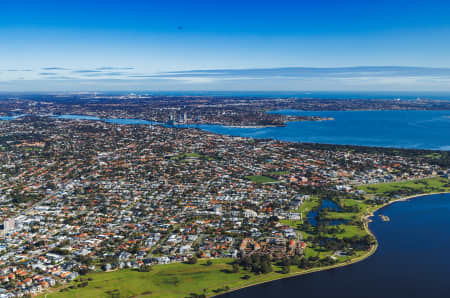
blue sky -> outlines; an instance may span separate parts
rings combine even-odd
[[[0,8],[0,91],[169,90],[419,90],[450,91],[450,1],[385,0],[333,1],[320,0],[310,1],[212,1],[175,1],[99,0],[95,1],[1,0]]]

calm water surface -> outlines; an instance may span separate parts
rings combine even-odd
[[[337,205],[337,204],[330,200],[326,199],[322,200],[321,205],[317,210],[311,211],[307,214],[307,219],[309,223],[313,226],[317,226],[319,223],[317,219],[318,211],[324,209],[329,209],[329,211],[338,212],[342,209]],[[338,219],[334,220],[330,220],[320,221],[325,223],[328,225],[335,225],[344,224],[348,221],[346,220],[340,219]]]
[[[404,298],[418,297],[439,298],[450,297],[450,194],[426,196],[408,201],[395,203],[380,210],[376,213],[370,226],[380,244],[374,255],[361,262],[348,266],[272,282],[244,289],[221,296],[223,297],[244,298],[263,297],[293,297],[316,298],[326,297],[367,298],[377,298],[381,297]],[[379,213],[390,217],[391,222],[382,222],[379,217]]]
[[[14,116],[0,116],[0,120],[12,120],[17,119],[25,115],[16,115]]]
[[[283,110],[270,112],[288,115],[332,117],[336,120],[329,121],[308,121],[292,122],[284,127],[250,128],[244,128],[226,127],[218,125],[197,125],[193,126],[215,133],[257,138],[271,138],[286,141],[356,145],[424,149],[450,150],[450,111],[316,111]]]

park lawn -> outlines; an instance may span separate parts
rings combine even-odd
[[[360,211],[355,213],[349,212],[327,212],[327,219],[333,220],[334,219],[343,219],[351,221],[356,219],[360,219],[361,215],[367,212],[367,211],[370,206],[365,203],[361,201],[350,199],[343,199],[343,201],[344,205],[349,206],[357,205]],[[365,236],[366,232],[362,229],[355,225],[351,224],[342,224],[338,227],[345,229],[345,233],[333,234],[334,235],[329,234],[328,236],[332,238],[338,238],[340,239],[348,237],[357,236]],[[311,198],[303,203],[298,210],[298,212],[303,214],[306,218],[307,213],[313,209],[319,207],[320,201],[318,197],[312,196]],[[315,236],[306,232],[299,228],[299,226],[302,222],[299,220],[289,220],[285,219],[279,221],[282,223],[292,227],[296,230],[300,232],[305,240],[310,236]]]
[[[304,252],[306,258],[313,257],[317,257],[321,259],[326,257],[330,257],[332,256],[337,257],[337,260],[339,263],[343,263],[352,259],[356,257],[359,257],[364,255],[368,252],[366,251],[360,250],[356,250],[354,251],[354,255],[344,256],[339,256],[338,258],[334,253],[334,251],[328,250],[322,247],[307,247]],[[294,268],[294,270],[300,270],[295,268]]]
[[[438,159],[442,157],[442,155],[441,154],[437,152],[432,152],[434,153],[431,153],[423,156],[429,158]]]
[[[346,212],[327,212],[326,217],[327,220],[335,220],[339,219],[348,220],[352,220],[357,218],[358,213]]]
[[[343,233],[333,234],[329,234],[329,237],[334,237],[339,239],[348,238],[355,236],[361,237],[367,235],[367,232],[363,229],[355,225],[351,225],[343,224],[344,225],[339,225],[339,227],[344,229],[345,231]]]
[[[295,220],[283,219],[279,221],[281,222],[281,223],[291,227],[298,230],[297,225],[302,223],[301,222],[300,220]]]
[[[328,256],[332,256],[334,253],[334,251],[326,250],[325,248],[321,247],[314,247],[309,246],[304,249],[305,256],[306,258],[313,257],[315,257],[324,258]]]
[[[345,199],[341,200],[341,202],[344,206],[350,207],[348,206],[356,206],[361,210],[363,210],[367,208],[369,206],[365,203],[366,202],[362,200],[348,199]]]
[[[273,172],[268,172],[267,175],[276,176],[287,175],[291,173],[288,171],[275,171]]]
[[[368,185],[364,185],[358,186],[358,190],[359,189],[363,190],[369,194],[382,195],[387,195],[396,193],[400,194],[404,192],[408,192],[408,194],[422,194],[437,192],[450,192],[450,180],[445,178],[440,177],[436,177],[432,178],[416,180],[397,182],[377,184]]]
[[[208,289],[206,293],[213,294],[212,290],[222,287],[229,284],[233,285],[240,282],[242,274],[235,274],[231,273],[231,259],[222,259],[218,260],[213,260],[213,265],[209,266],[205,266],[205,261],[200,260],[198,264],[192,265],[181,263],[154,266],[150,272],[139,272],[128,269],[109,272],[104,272],[89,274],[85,278],[92,278],[87,287],[81,288],[70,289],[66,292],[58,292],[50,294],[49,297],[110,297],[112,292],[119,290],[120,297],[127,297],[143,295],[149,295],[153,297],[185,297],[191,293],[203,293],[203,289]]]
[[[322,249],[321,249],[314,247],[306,247],[304,251],[304,255],[306,258],[313,257],[318,257],[322,258],[323,257],[328,256],[332,253],[331,252],[327,252]]]
[[[295,266],[291,266],[291,274],[281,274],[281,267],[272,264],[273,271],[267,274],[256,275],[250,272],[242,270],[238,273],[232,273],[231,259],[216,259],[211,266],[205,266],[206,260],[200,260],[198,264],[192,265],[181,263],[154,266],[151,272],[139,272],[128,269],[109,272],[100,272],[82,276],[83,280],[92,279],[88,282],[88,286],[81,288],[76,287],[67,291],[57,291],[41,295],[49,297],[132,297],[144,296],[155,297],[185,297],[193,293],[200,294],[204,293],[208,296],[212,296],[218,294],[215,290],[228,286],[231,290],[275,279],[297,274],[306,271]],[[68,284],[68,286],[80,284],[75,281]],[[246,280],[241,277],[249,274],[250,278]]]
[[[278,182],[278,180],[265,176],[259,175],[256,175],[252,176],[246,176],[245,178],[253,182],[258,183],[271,183]]]
[[[336,227],[338,227],[344,230],[344,232],[338,233],[328,234],[330,233],[321,234],[321,235],[326,237],[340,239],[354,237],[352,236],[362,237],[367,235],[367,232],[362,228],[354,224],[341,224]],[[302,231],[302,234],[307,235],[315,236],[316,235],[308,234]]]
[[[312,257],[316,257],[320,255],[320,252],[318,251],[312,247],[306,247],[304,250],[304,256],[307,258]]]
[[[298,211],[299,213],[303,213],[303,216],[307,217],[306,216],[308,212],[320,206],[320,199],[316,196],[312,196],[307,200],[299,207]]]

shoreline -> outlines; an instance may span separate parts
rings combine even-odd
[[[237,128],[252,129],[273,128],[281,127],[285,127],[289,124],[287,123],[298,122],[316,122],[331,121],[336,120],[332,117],[316,117],[318,118],[308,119],[297,119],[287,120],[282,123],[284,124],[278,124],[280,125],[275,124],[263,125],[229,125],[217,123],[205,123],[207,125],[217,125],[221,126],[225,128]],[[193,124],[195,125],[199,125],[204,124],[202,123],[200,124]]]
[[[429,193],[412,195],[393,200],[379,206],[373,210],[369,210],[369,214],[363,214],[361,218],[364,224],[364,228],[368,234],[374,237],[376,242],[367,252],[367,253],[361,256],[354,259],[349,260],[343,263],[339,263],[331,266],[314,268],[306,270],[306,271],[287,274],[285,277],[276,278],[271,280],[260,282],[253,284],[232,289],[228,291],[221,293],[217,295],[207,296],[210,297],[216,297],[243,289],[259,285],[276,281],[313,273],[352,265],[368,258],[375,253],[378,247],[378,240],[370,229],[369,226],[370,221],[369,218],[373,217],[374,213],[396,202],[406,201],[412,199],[418,198],[420,197],[441,194],[450,194],[450,192],[437,192],[433,193]]]

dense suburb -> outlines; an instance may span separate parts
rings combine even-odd
[[[272,272],[265,274],[256,274],[249,270],[242,270],[233,273],[233,259],[216,259],[209,265],[206,260],[200,260],[195,264],[180,263],[176,264],[154,266],[150,272],[140,272],[136,270],[121,270],[108,273],[92,273],[71,283],[67,291],[51,293],[48,297],[111,297],[116,295],[120,297],[145,296],[160,297],[174,297],[202,295],[211,296],[228,291],[272,280],[325,269],[358,261],[371,254],[376,247],[372,247],[370,251],[347,258],[343,257],[334,265],[321,266],[317,262],[313,268],[300,268],[296,265],[290,265],[289,272],[283,272],[284,265],[278,263],[274,263]],[[357,201],[350,199],[343,199],[345,206],[358,206],[360,212],[329,212],[326,218],[335,219],[358,220],[362,222],[363,216],[371,213],[381,205],[370,202],[375,196],[388,197],[390,202],[395,196],[446,192],[450,192],[450,180],[443,178],[420,179],[421,180],[386,183],[360,186],[359,188],[367,191],[366,199],[362,201]],[[348,237],[366,235],[371,232],[357,225],[345,224],[340,227],[345,230],[337,235],[326,234],[327,237]],[[306,249],[305,257],[326,256],[334,252],[317,246]],[[306,212],[318,206],[319,201],[316,197],[312,197],[299,208],[298,212]],[[301,223],[297,221],[284,221],[290,225],[301,228]],[[77,286],[88,280],[88,287]]]

